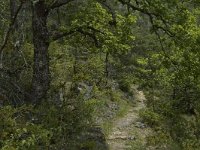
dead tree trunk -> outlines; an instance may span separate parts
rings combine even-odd
[[[49,57],[48,53],[49,41],[49,37],[47,25],[48,9],[47,9],[44,1],[38,1],[37,3],[33,4],[32,9],[33,13],[32,20],[33,40],[34,48],[34,61],[33,72],[32,85],[31,102],[35,104],[39,104],[46,95],[47,92],[49,88],[50,79],[49,64]]]

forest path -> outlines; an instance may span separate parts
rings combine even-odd
[[[142,123],[139,121],[141,120],[139,116],[139,110],[145,108],[145,100],[146,100],[143,92],[142,91],[138,91],[135,87],[134,89],[135,97],[135,105],[130,107],[130,109],[128,110],[126,115],[120,118],[119,118],[113,122],[113,127],[111,133],[108,135],[107,140],[108,145],[110,150],[120,150],[145,149],[145,140],[147,135],[150,134],[151,130],[151,129],[147,127]]]

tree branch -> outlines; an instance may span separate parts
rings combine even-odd
[[[88,36],[93,39],[94,43],[96,47],[100,47],[99,41],[98,40],[95,34],[96,33],[92,33],[82,30],[84,29],[79,28],[78,30],[77,28],[77,32],[78,32],[86,36]]]
[[[105,33],[99,30],[94,28],[95,27],[89,26],[85,26],[87,27],[78,27],[74,29],[68,30],[70,31],[62,32],[55,32],[51,34],[50,38],[53,42],[54,41],[58,40],[67,36],[73,35],[75,33],[80,33],[89,37],[93,39],[96,47],[100,47],[99,42],[95,34],[98,33],[105,34]],[[84,30],[84,29],[88,29],[89,31]]]
[[[152,15],[152,13],[151,13],[146,10],[136,6],[130,3],[130,1],[118,0],[122,5],[126,5],[134,10],[135,10],[148,15]],[[138,2],[137,1],[137,3],[138,3]]]
[[[63,33],[59,32],[55,32],[51,34],[50,39],[53,41],[55,41],[67,36],[74,34],[76,31],[77,30],[69,30],[71,31],[61,32]]]
[[[0,48],[1,57],[0,58],[0,68],[3,68],[2,59],[3,61],[3,51],[7,44],[9,39],[10,34],[17,19],[19,13],[24,3],[24,1],[21,1],[21,2],[13,17],[11,19],[11,23],[10,21],[9,27],[6,33],[2,44]]]
[[[50,9],[54,9],[65,5],[75,0],[56,0],[50,7]]]
[[[100,47],[99,44],[98,39],[96,37],[95,32],[91,33],[87,31],[84,31],[83,28],[75,28],[77,29],[72,29],[72,30],[61,33],[58,32],[53,34],[52,35],[50,39],[53,41],[55,41],[70,35],[73,35],[75,33],[80,33],[93,39],[94,42],[96,47]]]
[[[152,25],[154,29],[159,29],[165,32],[168,36],[173,37],[175,36],[171,31],[167,29],[167,24],[168,24],[167,22],[161,15],[154,12],[150,12],[149,10],[141,8],[139,6],[139,1],[136,0],[136,3],[138,6],[133,5],[135,4],[130,3],[130,1],[119,0],[117,1],[121,2],[122,5],[126,5],[132,9],[140,12],[147,15],[149,18]],[[156,18],[156,17],[162,21],[162,22],[165,27],[161,26],[158,25],[154,23],[154,18]]]
[[[116,13],[115,12],[107,2],[106,4],[106,0],[105,1],[99,0],[98,1],[103,7],[107,9],[110,14],[112,15],[112,22],[110,22],[110,25],[112,25],[116,26],[117,23],[116,18]]]
[[[157,32],[159,31],[155,31],[155,33],[157,37],[161,47],[161,49],[163,52],[165,57],[177,68],[178,63],[171,59],[170,57],[165,50],[163,42],[159,33]]]

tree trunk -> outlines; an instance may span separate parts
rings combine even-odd
[[[108,80],[109,74],[109,67],[108,69],[109,65],[109,52],[106,52],[105,65],[105,75]]]
[[[15,0],[10,0],[10,10],[11,20],[14,18],[17,10],[17,1]],[[17,21],[17,20],[16,20],[13,26],[13,27],[15,31],[15,27],[16,29],[18,24]]]
[[[48,32],[47,23],[48,11],[45,5],[43,0],[41,0],[34,4],[32,8],[33,12],[32,25],[33,30],[33,34],[34,54],[34,63],[33,70],[32,87],[31,102],[35,104],[39,104],[45,97],[49,88],[50,79],[49,64],[49,57],[48,53],[49,41],[49,36]]]

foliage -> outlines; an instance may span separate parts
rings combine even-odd
[[[162,119],[160,115],[158,114],[157,114],[151,110],[147,110],[149,109],[145,110],[142,110],[140,114],[140,115],[147,124],[148,122],[148,125],[153,126],[159,126],[159,125],[162,121]]]
[[[145,91],[147,108],[139,113],[143,120],[155,130],[155,134],[148,137],[148,144],[161,149],[198,149],[200,138],[199,132],[200,126],[200,66],[200,33],[199,22],[200,6],[197,0],[184,1],[172,0],[140,0],[136,1],[116,0],[107,1],[97,0],[90,0],[82,1],[78,0],[62,1],[49,0],[15,1],[3,1],[0,5],[0,23],[1,27],[0,34],[1,43],[0,60],[0,149],[61,149],[65,147],[79,148],[84,147],[94,148],[96,144],[91,141],[84,143],[79,143],[80,134],[92,125],[97,122],[103,126],[106,133],[112,125],[108,120],[115,116],[119,117],[125,113],[128,106],[129,97],[134,95],[130,85],[135,84]],[[44,96],[37,105],[34,100],[33,81],[39,85],[34,88],[38,90],[42,93],[46,79],[37,82],[34,77],[39,75],[42,79],[46,74],[49,79]],[[12,20],[11,13],[16,11],[22,1],[24,5],[16,17],[16,21],[11,28],[7,38],[5,36]],[[37,33],[30,29],[31,24],[34,28],[40,26],[46,30]],[[42,17],[38,20],[46,23],[35,23],[31,16],[36,17]],[[35,41],[40,42],[37,38],[33,39],[35,35],[43,41],[38,48]],[[33,13],[30,7],[35,8],[39,13]],[[2,44],[7,40],[6,45]],[[41,62],[46,59],[45,63]]]
[[[32,109],[31,107],[24,106],[16,109],[11,107],[12,106],[7,106],[5,107],[0,109],[1,115],[1,128],[0,126],[1,131],[0,144],[1,149],[5,150],[16,149],[37,149],[42,146],[42,147],[46,147],[49,145],[51,137],[52,137],[52,133],[51,131],[46,129],[41,125],[37,125],[33,123],[30,121],[26,121],[26,118],[29,117],[30,113]]]
[[[53,149],[57,148],[60,149],[64,145],[73,147],[78,145],[72,142],[78,141],[77,136],[87,128],[89,127],[91,117],[89,116],[91,113],[90,108],[93,108],[90,105],[81,103],[77,101],[76,104],[70,105],[65,104],[61,108],[54,105],[45,104],[40,106],[39,108],[35,109],[31,106],[23,106],[16,108],[9,106],[4,107],[0,109],[1,115],[1,123],[0,127],[1,131],[0,141],[1,145],[1,149],[6,149],[4,150],[11,149],[40,149],[47,148]],[[46,107],[44,110],[44,105]]]

